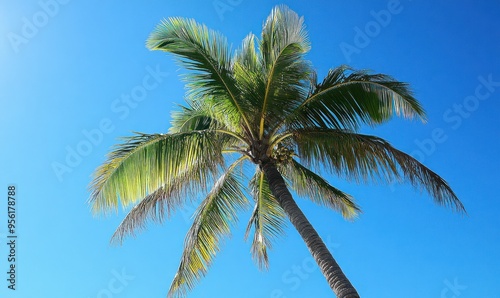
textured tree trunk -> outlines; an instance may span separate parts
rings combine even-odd
[[[283,208],[289,219],[301,236],[306,244],[311,254],[317,263],[331,288],[338,298],[359,298],[358,293],[344,274],[339,266],[316,231],[295,202],[284,181],[281,175],[273,162],[270,161],[260,165],[268,181],[272,193],[277,199],[281,207]]]

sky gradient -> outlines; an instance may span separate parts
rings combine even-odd
[[[428,1],[269,1],[257,0],[116,1],[39,0],[11,1],[0,0],[0,114],[2,147],[0,157],[0,297],[23,298],[165,297],[181,256],[184,238],[194,207],[188,206],[162,225],[149,224],[147,230],[125,241],[122,246],[110,246],[109,240],[125,213],[94,218],[86,202],[89,196],[88,187],[93,170],[101,164],[112,146],[134,131],[149,133],[167,132],[171,113],[183,100],[185,90],[181,76],[185,72],[166,54],[147,50],[144,42],[162,18],[173,16],[189,17],[223,33],[235,49],[249,32],[260,34],[262,23],[276,4],[285,4],[304,17],[312,47],[308,57],[322,77],[330,68],[343,64],[387,74],[409,83],[427,112],[428,122],[395,120],[378,128],[363,128],[362,132],[383,137],[397,148],[411,154],[447,180],[467,209],[468,215],[464,216],[434,204],[428,195],[405,184],[381,185],[361,185],[328,175],[332,184],[355,197],[364,212],[356,221],[347,222],[334,212],[297,198],[299,204],[363,298],[471,297],[498,298],[500,269],[500,203],[498,199],[500,136],[500,2],[491,0],[442,2]],[[189,296],[195,298],[228,297],[255,298],[334,297],[297,232],[289,224],[286,236],[277,241],[270,255],[270,271],[261,273],[251,260],[250,243],[243,240],[244,230],[250,214],[250,210],[241,213],[239,225],[225,244],[209,273]],[[8,290],[7,189],[9,185],[16,185],[16,201],[16,291]]]

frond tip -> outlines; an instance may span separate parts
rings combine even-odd
[[[326,169],[339,175],[359,181],[380,181],[386,183],[390,183],[394,181],[409,181],[415,188],[426,190],[434,199],[437,204],[450,207],[460,212],[465,212],[465,208],[456,195],[445,180],[411,156],[395,148],[386,141],[377,137],[333,129],[306,129],[296,131],[294,136],[301,158],[306,164],[315,166],[326,165]]]
[[[237,221],[237,212],[243,209],[247,206],[248,202],[242,190],[241,180],[238,173],[233,169],[245,158],[241,158],[232,165],[215,183],[212,189],[205,199],[197,209],[193,224],[187,233],[184,246],[184,250],[179,267],[169,290],[168,297],[183,297],[187,291],[192,289],[203,276],[207,273],[208,269],[216,255],[219,251],[222,240],[230,234],[230,227]]]
[[[293,127],[297,127],[297,123],[304,127],[315,127],[357,130],[363,124],[374,126],[385,122],[395,115],[409,119],[420,118],[424,123],[426,118],[424,109],[414,97],[407,83],[400,82],[385,74],[372,74],[366,71],[358,71],[345,66],[341,66],[330,71],[321,83],[315,82],[307,99],[286,119],[285,123]]]
[[[290,161],[278,168],[282,174],[289,182],[289,187],[294,190],[300,195],[310,199],[317,204],[328,207],[341,213],[344,218],[348,220],[352,220],[356,218],[361,211],[355,202],[353,197],[330,185],[327,181],[317,174],[308,169],[295,160]]]
[[[125,208],[139,201],[162,187],[166,187],[165,192],[171,201],[169,206],[173,207],[180,203],[176,198],[183,191],[195,191],[203,188],[209,178],[223,162],[221,150],[213,132],[209,131],[190,132],[167,134],[146,134],[138,133],[131,137],[125,138],[125,142],[116,146],[114,150],[109,154],[106,162],[98,168],[94,174],[94,179],[90,186],[92,192],[89,201],[94,213],[104,212],[117,209],[120,204]]]
[[[245,239],[247,239],[252,228],[254,229],[254,234],[251,248],[252,256],[259,269],[269,269],[268,249],[272,249],[272,242],[278,237],[284,234],[285,221],[286,217],[285,212],[278,203],[276,199],[272,194],[263,172],[258,169],[255,174],[250,183],[251,191],[255,202],[255,206],[246,229]]]

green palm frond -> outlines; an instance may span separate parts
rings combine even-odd
[[[173,212],[185,202],[190,202],[194,201],[195,195],[203,186],[199,184],[197,189],[190,185],[190,180],[186,178],[198,174],[186,172],[182,175],[174,178],[167,183],[148,195],[133,207],[122,221],[111,238],[111,243],[116,244],[122,244],[126,236],[135,236],[136,233],[145,229],[147,221],[150,220],[156,223],[163,223],[165,217],[169,218]],[[192,170],[197,170],[193,168]]]
[[[269,265],[268,254],[268,249],[272,249],[272,242],[278,237],[284,234],[285,221],[286,217],[284,212],[271,192],[267,181],[263,174],[258,168],[250,183],[251,189],[255,202],[255,206],[246,230],[245,239],[247,239],[253,226],[254,234],[251,248],[252,256],[256,263],[260,269],[267,269]]]
[[[218,117],[210,114],[212,113],[198,107],[187,107],[181,106],[181,111],[173,112],[172,115],[171,127],[169,131],[171,133],[187,133],[195,131],[210,131],[217,135],[219,147],[224,150],[228,148],[240,148],[245,146],[247,142],[240,134],[230,130],[226,130],[224,125],[221,125],[219,121],[224,115]]]
[[[136,232],[145,229],[147,220],[148,219],[158,223],[162,223],[166,214],[168,218],[176,206],[172,203],[180,201],[180,197],[173,198],[176,193],[169,190],[167,186],[163,186],[152,193],[148,195],[132,208],[116,230],[111,239],[111,243],[115,243],[122,244],[125,237],[129,235],[134,236]]]
[[[351,196],[334,187],[321,177],[308,169],[295,160],[293,159],[289,161],[278,165],[278,168],[282,174],[289,182],[288,186],[297,192],[297,194],[309,199],[318,204],[340,212],[345,219],[354,219],[360,211],[359,207],[355,203]]]
[[[246,115],[247,111],[245,101],[240,100],[239,91],[235,84],[231,69],[231,56],[226,39],[220,33],[213,31],[191,19],[177,18],[168,18],[159,25],[150,36],[147,42],[148,49],[159,50],[172,53],[177,57],[182,66],[191,71],[186,77],[189,98],[203,100],[210,98],[215,99],[220,114],[230,114],[234,117],[241,117],[242,122],[232,123],[231,127],[238,129],[240,124],[244,126],[250,134],[250,126]]]
[[[214,125],[214,119],[209,116],[211,115],[204,110],[198,107],[188,106],[180,106],[181,111],[172,112],[172,117],[171,126],[169,130],[170,133],[175,133],[195,131],[208,129]]]
[[[323,166],[328,171],[358,181],[375,181],[378,179],[385,181],[393,181],[398,179],[398,170],[397,165],[385,149],[380,152],[377,141],[376,143],[362,135],[347,131],[332,129],[304,129],[294,131],[293,137],[295,140],[298,151],[297,153],[304,165],[309,168],[319,169]]]
[[[425,112],[419,103],[413,96],[407,84],[395,80],[391,77],[383,74],[370,74],[365,71],[355,71],[345,66],[341,66],[330,71],[321,84],[316,85],[309,96],[295,112],[291,114],[286,123],[295,128],[315,127],[345,129],[356,130],[362,122],[371,125],[377,125],[387,120],[394,115],[410,118],[418,117],[425,121]]]
[[[233,61],[235,65],[238,64],[242,69],[246,69],[255,72],[262,72],[261,66],[262,66],[260,58],[256,48],[256,44],[257,40],[256,36],[252,33],[251,33],[246,36],[242,42],[241,48],[237,51],[234,57]]]
[[[394,148],[386,141],[381,138],[333,129],[307,129],[295,131],[294,136],[300,157],[306,164],[318,167],[321,163],[328,169],[337,173],[337,174],[364,181],[373,180],[389,183],[402,180],[408,181],[416,188],[426,190],[434,199],[437,204],[453,207],[456,211],[465,212],[464,207],[446,181],[411,156]]]
[[[237,50],[233,60],[233,75],[240,91],[240,96],[248,102],[249,111],[249,115],[259,115],[261,108],[262,98],[264,97],[266,85],[264,75],[262,71],[262,61],[256,47],[257,38],[254,34],[250,34],[243,40],[241,48]],[[253,125],[258,126],[258,116],[250,116]]]
[[[236,161],[231,166],[215,183],[211,191],[203,201],[197,210],[193,223],[186,236],[184,250],[178,270],[175,276],[169,291],[168,297],[184,297],[185,293],[194,287],[197,283],[207,272],[215,256],[220,249],[221,242],[223,238],[229,235],[231,226],[237,221],[237,213],[248,206],[248,201],[242,191],[241,179],[239,172],[234,170],[245,158],[243,157]]]
[[[275,122],[279,119],[279,115],[285,115],[297,107],[307,95],[309,88],[309,77],[311,72],[311,66],[309,62],[304,59],[304,55],[310,50],[310,46],[302,17],[300,17],[286,6],[282,5],[274,8],[263,27],[260,43],[260,52],[265,75],[265,93],[259,106],[261,107],[259,136],[262,137],[266,128],[271,128],[264,123],[272,118]]]
[[[96,170],[90,188],[92,192],[89,200],[94,213],[103,212],[108,210],[117,209],[119,204],[126,207],[144,198],[164,185],[168,185],[169,191],[180,190],[183,186],[196,190],[203,189],[210,177],[224,161],[221,152],[220,144],[217,140],[217,134],[210,131],[197,131],[192,132],[173,134],[146,134],[138,133],[132,137],[126,138],[126,142],[119,145],[108,155],[108,160]],[[171,181],[183,181],[178,185],[173,185]]]

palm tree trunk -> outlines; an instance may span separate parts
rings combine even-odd
[[[283,178],[272,161],[261,164],[261,168],[265,175],[270,187],[271,192],[275,196],[291,222],[300,234],[331,288],[338,298],[359,298],[358,293],[344,274],[339,266],[316,231],[295,202],[291,194],[287,188]]]

